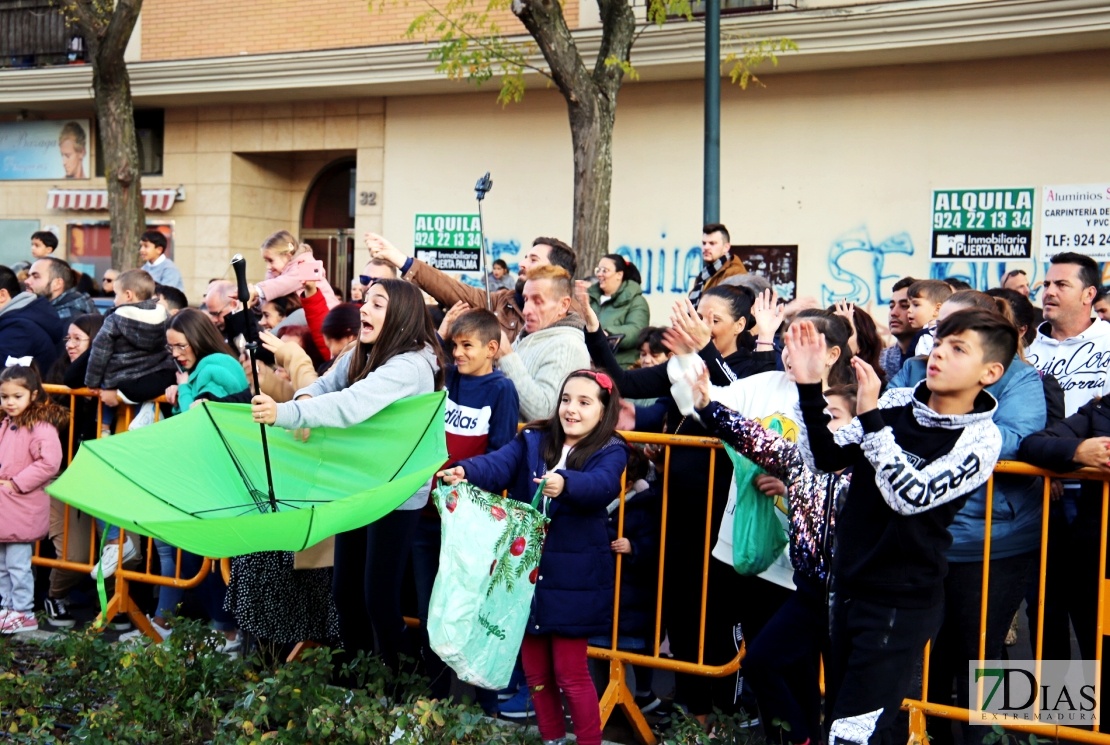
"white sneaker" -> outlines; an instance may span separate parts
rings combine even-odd
[[[143,639],[148,638],[143,631],[137,629],[120,635],[118,639],[121,642],[139,641]],[[164,642],[172,633],[172,629],[165,629],[148,617],[151,622],[151,625]]]
[[[120,565],[119,542],[112,542],[102,548],[101,561],[92,568],[90,575],[95,580],[98,575],[98,569],[102,569],[104,578],[112,576]],[[122,563],[126,564],[138,556],[138,552],[129,536],[125,536],[123,543],[123,558]]]
[[[242,645],[241,634],[237,633],[236,637],[232,639],[227,639],[225,636],[225,640],[216,646],[216,651],[231,656],[237,655],[242,650]]]

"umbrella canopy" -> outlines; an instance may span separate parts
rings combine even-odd
[[[203,403],[182,414],[134,432],[83,443],[74,461],[46,491],[61,501],[127,530],[155,537],[188,551],[215,558],[269,550],[301,550],[337,533],[367,525],[399,506],[425,484],[447,459],[444,429],[444,392],[438,392],[399,400],[360,424],[346,429],[314,428],[307,442],[297,442],[289,431],[271,428],[269,442],[277,511],[269,503],[259,430],[248,405]]]

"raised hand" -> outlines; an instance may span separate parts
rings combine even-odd
[[[800,320],[791,324],[784,337],[786,354],[784,358],[796,382],[800,384],[822,383],[826,367],[827,345],[823,334],[819,333],[811,321]]]
[[[709,387],[710,383],[708,368],[702,365],[693,382],[692,389],[694,407],[699,410],[704,408],[709,404],[711,400]]]
[[[752,315],[755,321],[757,336],[757,342],[766,345],[773,345],[775,336],[784,319],[786,306],[778,303],[777,295],[773,289],[769,288],[757,295],[752,307]]]
[[[852,358],[851,364],[856,374],[857,382],[857,414],[863,414],[877,408],[881,387],[881,381],[872,366],[861,358],[857,356]]]
[[[284,344],[294,342],[287,342],[268,331],[259,331],[259,340],[264,348],[274,353]],[[250,374],[248,369],[248,375]]]
[[[407,256],[390,242],[382,236],[368,231],[364,236],[364,240],[366,247],[370,252],[371,258],[381,259],[386,261],[399,269],[402,267],[407,259]]]
[[[450,340],[450,330],[456,320],[465,312],[470,309],[470,305],[464,301],[457,301],[445,314],[438,330],[440,337],[445,340]]]
[[[685,297],[675,302],[672,309],[671,320],[672,328],[679,334],[679,338],[683,340],[688,338],[694,347],[688,351],[697,353],[712,341],[712,333],[710,328],[697,313],[689,299]],[[683,353],[672,348],[676,353]]]
[[[857,332],[854,319],[855,305],[843,298],[835,303],[835,314],[844,318],[848,323],[851,329],[851,334],[848,341],[848,345],[854,355],[859,353]]]
[[[575,280],[575,296],[579,305],[582,309],[586,326],[586,331],[592,333],[597,331],[600,327],[600,322],[596,314],[591,306],[588,290],[591,283],[584,280]]]

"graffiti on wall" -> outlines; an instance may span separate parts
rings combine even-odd
[[[822,283],[820,301],[825,307],[839,300],[846,300],[864,307],[875,304],[881,305],[889,302],[889,288],[901,275],[892,265],[891,259],[900,256],[911,256],[915,253],[913,242],[908,232],[895,233],[878,242],[873,241],[866,226],[861,226],[841,234],[832,241],[828,250],[827,267],[830,282]]]
[[[915,247],[908,231],[895,233],[879,241],[873,241],[867,226],[860,226],[839,235],[830,243],[827,254],[828,279],[822,283],[820,301],[827,306],[839,300],[847,300],[863,307],[886,305],[890,299],[890,287],[904,275],[943,280],[953,278],[967,282],[972,288],[983,291],[1000,285],[1001,278],[1012,269],[1022,269],[1028,273],[1034,302],[1039,292],[1039,285],[1047,269],[1047,264],[1025,261],[963,262],[929,262],[927,275],[922,270],[920,259],[914,262]],[[1104,267],[1104,281],[1108,275]]]
[[[919,256],[909,231],[894,232],[876,241],[865,224],[838,234],[828,243],[826,273],[820,280],[818,301],[827,306],[839,300],[847,300],[863,307],[879,307],[889,303],[891,286],[904,275],[935,279],[958,278],[980,291],[999,286],[1001,278],[1010,269],[1024,269],[1028,274],[1032,290],[1031,298],[1036,301],[1048,265],[1040,262],[1019,261],[1013,262],[928,262],[926,253]],[[636,265],[641,271],[643,291],[654,307],[667,308],[672,300],[686,294],[702,265],[699,246],[655,246],[624,243],[615,251]],[[492,258],[503,258],[515,276],[523,244],[515,238],[490,241]],[[793,297],[797,286],[784,275],[777,280],[776,290],[782,297]],[[475,286],[482,286],[478,274],[463,275],[463,280]],[[1102,264],[1104,284],[1110,283],[1110,263]],[[796,278],[798,260],[792,256],[792,269]],[[804,281],[814,279],[812,274],[802,278],[804,295]]]

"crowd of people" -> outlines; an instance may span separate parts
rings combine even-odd
[[[664,327],[651,326],[637,268],[618,253],[601,257],[589,282],[580,280],[576,251],[556,238],[540,237],[521,255],[514,283],[503,260],[474,288],[368,233],[370,259],[343,302],[309,247],[282,230],[260,245],[268,273],[244,299],[226,279],[211,282],[199,307],[190,307],[159,231],[143,234],[143,267],[104,275],[115,306],[102,317],[66,262],[51,255],[50,234],[36,235],[26,277],[0,266],[0,409],[0,513],[10,516],[0,537],[0,632],[37,629],[30,544],[45,537],[76,562],[90,554],[76,515],[64,548],[62,510],[42,489],[64,464],[55,428],[68,438],[68,423],[39,381],[95,389],[100,399],[77,403],[73,413],[74,445],[112,432],[116,407],[139,406],[132,429],[158,420],[153,400],[165,396],[168,417],[204,401],[249,402],[254,420],[308,438],[313,427],[351,427],[405,397],[447,390],[445,484],[465,480],[527,502],[540,484],[551,518],[518,668],[508,689],[476,692],[485,711],[514,718],[534,714],[545,742],[562,743],[566,735],[561,690],[579,743],[601,743],[596,689],[585,654],[588,643],[610,644],[616,554],[623,556],[618,646],[639,653],[656,645],[656,586],[663,566],[662,634],[676,659],[721,666],[747,647],[741,671],[734,677],[676,676],[674,703],[703,723],[714,710],[746,712],[781,743],[885,742],[895,738],[899,705],[917,683],[924,644],[931,640],[930,699],[968,705],[967,661],[979,658],[981,603],[987,600],[986,659],[1001,658],[1023,599],[1035,613],[1042,520],[1048,518],[1049,579],[1044,608],[1044,658],[1070,658],[1070,624],[1085,659],[1095,659],[1101,503],[1081,481],[1054,480],[1050,515],[1042,515],[1042,478],[1001,475],[993,491],[989,593],[981,598],[988,479],[998,459],[1020,459],[1062,473],[1087,465],[1110,475],[1110,421],[1099,398],[1110,388],[1110,310],[1096,262],[1077,253],[1052,258],[1035,308],[1026,273],[1012,270],[988,293],[952,280],[901,278],[891,285],[887,327],[851,303],[784,302],[732,253],[725,225],[703,227],[702,269]],[[438,697],[450,696],[450,674],[421,633],[406,628],[406,611],[426,620],[439,560],[440,525],[428,484],[380,520],[302,552],[271,552],[234,558],[228,586],[211,576],[196,592],[199,607],[226,636],[225,653],[240,651],[245,635],[286,647],[307,640],[334,645],[343,657],[368,651],[395,667],[417,658]],[[739,563],[744,513],[754,498],[772,503],[787,546],[754,570]],[[736,451],[733,460],[696,446],[630,447],[621,430],[718,437]],[[41,599],[52,626],[73,626],[68,597],[82,577],[54,568]],[[140,541],[102,524],[105,535],[94,577],[140,561]],[[170,636],[183,592],[163,586],[151,619],[158,635]],[[186,575],[200,559],[155,540],[160,572]],[[257,391],[242,349],[252,313],[262,329]],[[646,710],[659,706],[649,669],[635,674],[636,703]],[[955,741],[951,727],[937,721],[928,731],[940,743]],[[965,724],[962,740],[980,742],[984,733]],[[703,569],[707,517],[713,557]],[[820,659],[825,663],[825,697],[819,690]],[[616,530],[623,495],[624,532]]]

